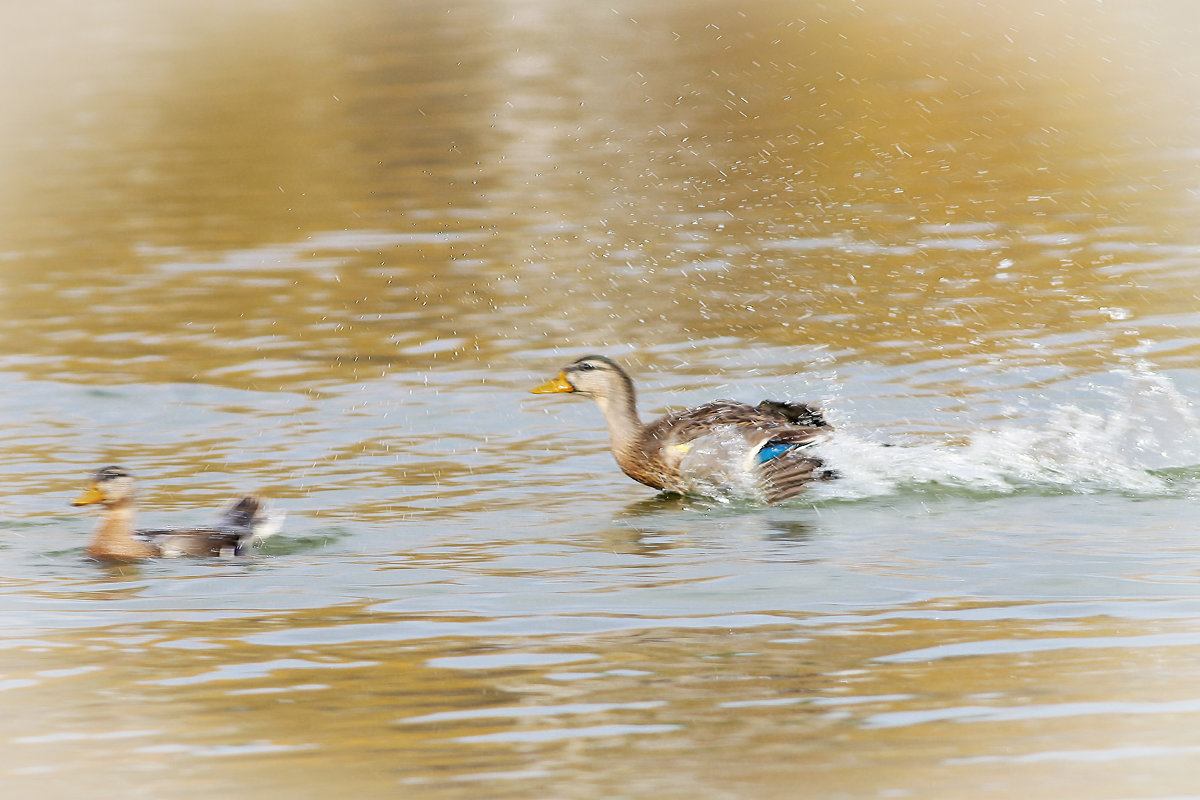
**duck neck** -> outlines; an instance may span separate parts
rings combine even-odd
[[[610,395],[597,395],[595,398],[606,421],[613,452],[619,456],[628,452],[638,444],[643,427],[637,411],[635,390],[627,377],[619,390]]]
[[[87,551],[92,557],[102,559],[121,559],[146,557],[154,554],[154,549],[147,543],[134,538],[133,531],[134,508],[131,500],[124,500],[108,507],[104,517]]]

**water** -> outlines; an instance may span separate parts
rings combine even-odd
[[[1191,3],[659,3],[655,5],[483,0],[435,3],[107,1],[4,10],[0,146],[0,554],[0,768],[7,796],[259,797],[766,798],[1153,798],[1199,796],[1200,549],[1194,511],[1200,491],[1200,382],[1195,258],[1200,251],[1200,76]],[[643,415],[718,398],[818,401],[839,431],[823,453],[843,478],[776,508],[738,500],[660,497],[618,472],[591,401],[526,393],[575,357],[596,351],[622,361],[638,381]],[[94,468],[119,463],[139,477],[140,522],[151,527],[205,520],[237,492],[261,490],[288,513],[285,532],[249,561],[174,560],[111,568],[83,557],[96,514],[68,504]]]

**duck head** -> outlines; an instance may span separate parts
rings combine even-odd
[[[84,491],[72,503],[73,507],[96,504],[107,506],[112,506],[130,499],[133,494],[133,479],[124,469],[114,466],[99,469],[92,477]]]
[[[591,355],[581,358],[564,367],[555,378],[532,389],[530,393],[574,393],[595,397],[605,397],[632,390],[630,379],[620,366],[605,356]]]

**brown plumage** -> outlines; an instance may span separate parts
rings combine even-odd
[[[254,495],[245,496],[228,505],[215,525],[192,528],[134,530],[133,480],[125,470],[114,466],[97,470],[82,494],[71,504],[77,506],[97,504],[104,506],[106,512],[88,549],[88,554],[98,560],[125,561],[159,557],[243,555],[255,544],[278,531],[282,522],[282,513],[271,514],[267,503]]]
[[[733,401],[717,401],[669,414],[643,425],[636,409],[636,394],[631,378],[614,362],[603,356],[586,356],[565,367],[556,378],[531,390],[535,393],[576,393],[595,398],[607,422],[613,454],[619,466],[629,477],[653,488],[685,494],[701,490],[736,491],[748,484],[770,504],[797,495],[807,482],[830,476],[821,469],[821,460],[804,451],[807,446],[825,439],[831,431],[818,409],[807,405],[766,400],[755,406]]]

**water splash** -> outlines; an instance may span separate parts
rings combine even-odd
[[[934,487],[976,492],[1004,494],[1025,491],[1052,491],[1077,493],[1110,492],[1151,496],[1200,494],[1200,444],[1200,423],[1187,400],[1168,378],[1145,370],[1121,372],[1128,385],[1119,393],[1107,392],[1102,413],[1067,404],[1052,410],[1044,423],[1030,426],[1017,425],[975,433],[962,444],[922,443],[891,446],[842,431],[815,450],[842,479],[816,488],[813,493],[822,498],[855,499],[901,491]]]
[[[1162,469],[1194,466],[1200,464],[1200,422],[1190,403],[1169,378],[1155,373],[1145,365],[1132,370],[1121,371],[1129,383],[1129,388],[1124,398],[1118,398],[1120,417],[1114,421],[1114,433],[1120,437],[1123,452],[1127,454],[1133,463],[1146,469]]]
[[[721,500],[735,500],[740,499],[762,501],[764,496],[757,482],[754,467],[757,463],[754,450],[740,432],[733,425],[716,429],[711,433],[690,441],[690,447],[679,463],[679,474],[689,493]]]

